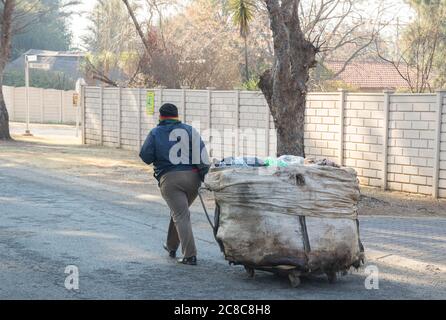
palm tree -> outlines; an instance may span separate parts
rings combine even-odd
[[[229,0],[229,9],[233,16],[233,20],[236,25],[240,27],[240,36],[244,39],[245,59],[245,71],[246,81],[250,80],[249,70],[248,51],[248,45],[247,41],[249,33],[249,25],[250,21],[254,18],[254,13],[256,9],[255,0]]]

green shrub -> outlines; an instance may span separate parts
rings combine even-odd
[[[259,85],[259,81],[261,80],[257,77],[253,78],[252,78],[248,81],[244,81],[246,82],[242,83],[241,88],[242,90],[253,91],[258,91],[260,90]]]

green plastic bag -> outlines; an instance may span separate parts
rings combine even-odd
[[[266,167],[288,167],[288,164],[285,162],[276,158],[268,157],[270,158],[265,159],[264,163]]]

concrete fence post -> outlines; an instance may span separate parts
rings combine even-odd
[[[383,115],[384,119],[383,120],[383,145],[382,168],[382,189],[387,191],[388,187],[388,157],[389,135],[389,128],[390,106],[390,98],[393,91],[385,90],[383,92],[384,96]]]
[[[187,102],[186,97],[187,99],[186,93],[187,95],[187,90],[190,89],[190,86],[181,86],[182,92],[182,114],[183,122],[186,123],[187,121],[186,117],[187,113]]]
[[[270,132],[271,128],[270,121],[270,111],[269,106],[265,98],[265,104],[266,116],[267,120],[266,125],[265,148],[266,155],[264,156],[269,157],[270,155]]]
[[[215,89],[214,87],[207,87],[208,96],[207,97],[208,114],[209,134],[209,148],[208,153],[209,151],[209,156],[212,157],[214,153],[213,151],[212,140],[212,94]]]
[[[159,107],[158,111],[161,108],[164,102],[163,103],[164,90],[168,88],[165,86],[160,86],[159,89]]]
[[[120,87],[117,89],[118,93],[118,101],[117,120],[117,148],[121,148],[122,144],[121,145],[122,137],[122,88]]]
[[[213,88],[209,87],[207,89],[208,94],[207,97],[208,116],[208,129],[211,130],[212,128],[212,92]]]
[[[10,87],[10,97],[11,95],[10,103],[11,109],[10,107],[11,113],[10,117],[11,121],[15,121],[15,87]]]
[[[344,133],[345,127],[345,110],[346,96],[346,92],[344,89],[340,88],[339,90],[338,88],[339,96],[339,133],[340,137],[339,140],[338,153],[339,153],[338,157],[339,165],[343,166],[344,164],[344,149],[345,137]]]
[[[439,196],[439,186],[440,166],[441,144],[442,115],[442,112],[446,90],[437,90],[436,95],[437,93],[437,103],[435,135],[434,163],[433,172],[433,176],[432,195],[436,200]]]
[[[63,124],[64,116],[64,109],[63,111],[64,103],[64,93],[63,95],[64,91],[62,90],[60,90],[60,108],[59,113],[60,119],[59,119],[61,124],[62,122]]]
[[[158,113],[164,103],[164,91],[169,88],[165,87],[167,86],[160,86],[158,87],[159,97],[159,102]],[[153,123],[154,128],[157,124],[157,120],[159,119],[155,119]],[[154,116],[156,113],[156,107],[155,109]]]
[[[73,103],[73,107],[75,108],[75,118],[76,134],[76,138],[80,137],[79,136],[80,126],[80,103],[78,99],[77,104],[77,106],[76,107]],[[74,93],[69,94],[71,95],[70,98],[73,99],[73,97]],[[79,94],[78,90],[77,92],[76,90],[75,93]],[[80,99],[80,97],[77,98]],[[73,102],[75,101],[70,101]]]
[[[100,88],[100,145],[103,145],[103,135],[104,137],[103,130],[103,119],[104,107],[103,102],[104,88],[102,85]]]
[[[137,123],[138,121],[137,128],[137,138],[138,150],[141,148],[142,144],[141,132],[142,124],[142,118],[141,114],[142,112],[141,108],[144,108],[143,104],[144,102],[142,96],[143,98],[143,89],[139,88],[138,91],[139,97],[138,101],[137,116]]]
[[[45,121],[45,112],[44,99],[45,91],[42,87],[40,90],[40,107],[41,119],[41,123],[44,123]]]
[[[85,100],[85,94],[86,90],[84,89],[86,88],[83,84],[81,87],[81,96],[79,97],[80,101],[81,114],[82,128],[81,132],[82,136],[81,138],[82,142],[82,144],[86,145],[86,116],[85,105],[86,107]]]
[[[234,123],[235,131],[235,147],[234,154],[235,158],[240,156],[240,90],[236,90],[235,93],[235,125]]]

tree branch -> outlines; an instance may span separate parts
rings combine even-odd
[[[127,8],[128,11],[130,16],[141,39],[146,50],[147,55],[151,58],[152,58],[152,56],[149,42],[145,36],[132,8],[128,0],[122,0]]]

